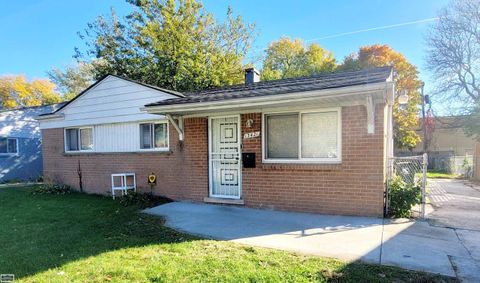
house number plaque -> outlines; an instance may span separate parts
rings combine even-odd
[[[255,138],[260,136],[260,131],[254,131],[256,132],[245,133],[243,138],[246,139],[250,139]]]

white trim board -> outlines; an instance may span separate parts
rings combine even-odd
[[[94,145],[93,150],[69,151],[66,150],[66,129],[75,128],[85,128],[84,126],[80,127],[68,127],[63,129],[63,134],[64,152],[67,154],[83,154],[106,153],[125,153],[170,152],[170,146],[171,142],[170,135],[170,126],[167,120],[148,120],[148,121],[95,125],[89,125],[85,127],[93,129],[93,141]],[[167,126],[168,147],[160,148],[155,148],[141,149],[140,144],[140,124],[145,124],[143,123],[166,124]]]
[[[143,112],[139,109],[146,104],[172,98],[179,98],[177,96],[136,83],[128,80],[113,76],[107,76],[86,90],[56,113],[49,115],[36,117],[40,123],[40,129],[75,127],[90,125],[106,124],[128,122],[132,122],[159,119],[158,115]]]

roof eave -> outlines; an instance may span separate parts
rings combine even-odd
[[[163,105],[156,105],[142,107],[141,110],[152,114],[177,114],[177,115],[193,113],[203,111],[216,111],[233,110],[248,107],[267,107],[271,105],[276,105],[303,101],[307,102],[324,98],[336,97],[341,100],[342,97],[360,94],[364,94],[381,93],[383,101],[388,102],[394,83],[390,81],[376,83],[336,88],[302,92],[296,92],[284,94],[244,98],[230,99],[219,101],[203,102]]]
[[[64,117],[65,116],[61,113],[53,113],[49,114],[46,114],[37,116],[36,119],[37,120],[41,121],[41,120],[58,119],[63,119]]]

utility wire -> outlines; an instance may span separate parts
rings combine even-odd
[[[394,24],[374,27],[347,32],[340,33],[309,39],[303,41],[306,42],[310,42],[322,40],[327,39],[336,38],[351,35],[373,31],[382,30],[412,25],[424,23],[431,22],[435,21],[439,19],[438,17],[432,17],[434,18],[429,18],[412,21]],[[260,48],[252,51],[252,53],[262,52],[268,49],[268,47]],[[250,58],[254,57],[263,57],[266,55],[251,55]],[[259,61],[258,58],[254,61]]]
[[[371,28],[364,29],[353,31],[335,34],[316,38],[305,40],[305,42],[317,41],[320,40],[334,38],[350,35],[368,32],[372,31],[388,29],[405,26],[423,23],[435,21],[439,19],[438,17],[433,17],[435,18],[430,18],[413,21],[400,23],[396,24],[380,26]]]

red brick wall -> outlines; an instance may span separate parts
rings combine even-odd
[[[277,164],[262,164],[261,137],[243,140],[243,152],[256,152],[256,168],[244,168],[242,194],[246,206],[263,208],[333,214],[381,216],[383,209],[383,154],[384,150],[383,135],[383,105],[377,105],[375,121],[375,134],[367,134],[367,114],[364,106],[342,107],[342,163],[337,165]],[[179,143],[176,131],[170,130],[171,153],[135,153],[67,155],[63,153],[63,129],[43,130],[44,175],[54,181],[78,187],[78,161],[80,161],[85,192],[108,193],[111,185],[110,174],[122,172],[136,172],[139,191],[150,191],[145,181],[150,172],[155,172],[159,180],[154,193],[177,199],[201,201],[208,195],[208,123],[206,118],[185,118],[185,139],[183,145]],[[251,113],[241,115],[242,133],[257,131],[261,131],[261,113]],[[246,119],[254,119],[253,128],[245,128]]]
[[[262,164],[261,137],[243,141],[243,152],[256,152],[256,168],[243,168],[243,197],[247,206],[299,211],[316,212],[330,214],[363,215],[371,215],[380,216],[383,212],[384,169],[383,164],[383,109],[384,105],[379,105],[376,110],[375,125],[375,134],[367,134],[367,114],[364,106],[342,107],[342,163],[337,165],[318,164],[314,165],[304,164]],[[246,132],[261,131],[261,113],[256,113],[242,115],[242,135]],[[245,128],[246,119],[254,119],[254,126],[249,129]]]
[[[147,176],[152,172],[157,175],[157,184],[154,189],[155,194],[164,195],[176,199],[184,199],[200,201],[208,194],[208,155],[207,118],[193,118],[185,120],[185,138],[183,144],[179,142],[177,132],[170,126],[170,152],[120,153],[98,153],[64,154],[63,149],[63,128],[42,130],[43,141],[44,167],[44,176],[49,181],[67,184],[79,189],[78,165],[80,161],[84,191],[91,193],[105,194],[111,192],[111,173],[136,172],[138,191],[150,192],[150,188],[147,184]]]

